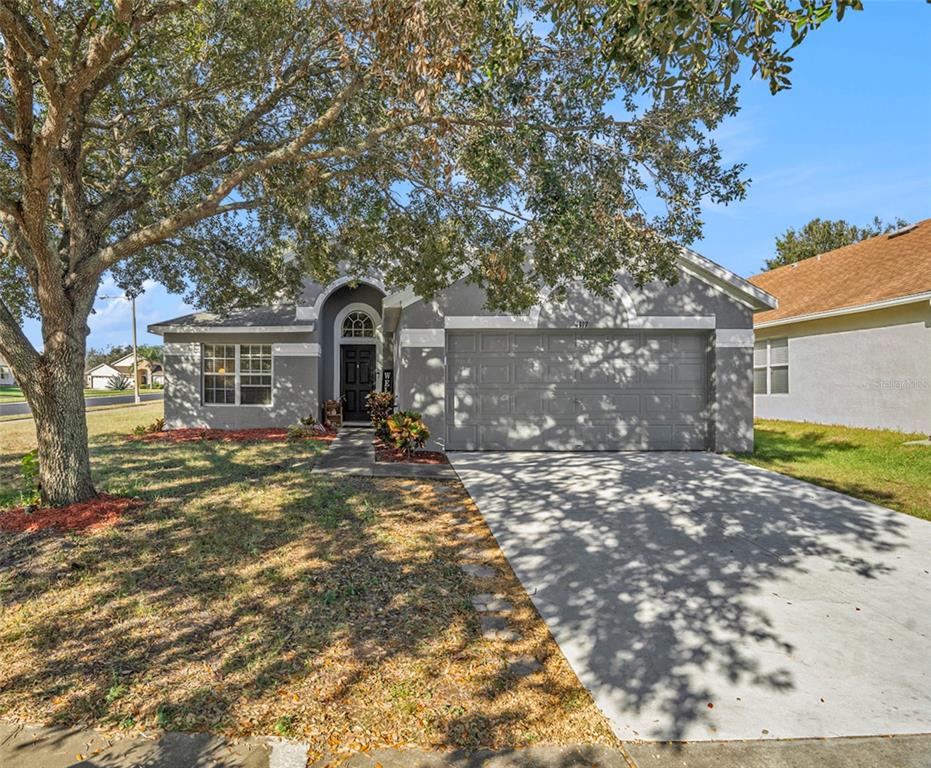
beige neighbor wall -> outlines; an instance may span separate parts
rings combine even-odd
[[[874,428],[886,428],[909,432],[931,433],[931,304],[925,300],[896,307],[760,329],[754,331],[757,340],[787,337],[789,346],[789,393],[780,395],[755,395],[755,417]]]

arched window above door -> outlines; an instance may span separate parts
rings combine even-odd
[[[375,334],[374,324],[372,318],[364,312],[360,311],[353,311],[348,314],[343,321],[341,332],[342,338],[373,338]]]

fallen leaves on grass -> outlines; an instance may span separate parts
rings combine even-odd
[[[118,525],[99,536],[45,537],[0,532],[0,586],[4,615],[0,627],[0,717],[117,730],[128,728],[212,732],[235,738],[281,734],[307,742],[314,755],[341,755],[382,746],[433,749],[519,748],[533,744],[617,743],[608,725],[569,667],[462,486],[458,483],[335,477],[307,471],[323,447],[318,443],[125,443],[119,443],[93,455],[101,481],[132,473],[135,491],[147,500],[129,525]],[[507,622],[519,638],[511,643],[485,640],[471,598],[484,590],[500,595],[514,606]],[[508,670],[511,655],[538,659],[542,668],[524,678]],[[492,579],[472,580],[460,568],[477,555],[494,571]]]
[[[30,512],[21,507],[0,513],[0,529],[11,532],[23,532],[34,533],[52,529],[61,532],[88,532],[107,528],[116,524],[128,510],[141,504],[140,500],[101,494],[97,498],[87,501],[56,508],[41,508]]]

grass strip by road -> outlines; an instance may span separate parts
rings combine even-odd
[[[21,389],[15,386],[0,386],[0,404],[9,403],[21,402],[25,401],[25,397]],[[101,389],[84,389],[84,395],[86,399],[101,397],[129,395],[135,394],[131,387],[125,390]],[[140,395],[158,392],[163,392],[164,390],[156,388],[140,388]]]

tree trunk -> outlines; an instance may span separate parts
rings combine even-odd
[[[46,350],[29,379],[22,382],[24,392],[31,407],[35,422],[38,447],[40,492],[43,505],[61,506],[94,498],[97,494],[92,482],[89,456],[87,427],[84,406],[84,352],[75,343]]]

